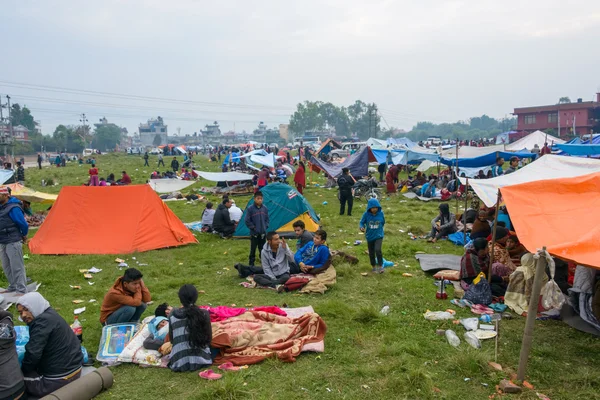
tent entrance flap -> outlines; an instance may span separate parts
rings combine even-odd
[[[314,221],[308,212],[306,212],[284,225],[275,230],[278,232],[294,232],[293,224],[297,221],[303,221],[305,224],[305,229],[311,232],[314,232],[319,229],[318,223]]]

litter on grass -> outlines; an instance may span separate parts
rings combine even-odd
[[[86,307],[80,307],[82,308],[78,308],[74,310],[74,314],[77,315],[78,315],[86,311]]]

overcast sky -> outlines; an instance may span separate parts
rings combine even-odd
[[[139,123],[159,114],[164,117],[171,135],[180,126],[182,134],[200,130],[206,124],[218,119],[223,130],[251,131],[263,119],[270,127],[287,122],[297,103],[307,100],[329,101],[337,105],[349,105],[357,99],[377,103],[388,125],[409,130],[417,121],[450,122],[484,114],[500,118],[511,113],[515,107],[555,103],[562,95],[589,101],[600,87],[600,50],[600,0],[517,0],[410,1],[392,0],[332,0],[198,1],[186,0],[8,1],[3,2],[0,15],[3,55],[0,64],[0,95],[11,94],[12,100],[29,106],[45,133],[51,133],[57,124],[79,123],[78,113],[85,112],[92,123],[102,116],[135,132]],[[78,94],[64,89],[113,93],[101,96]]]

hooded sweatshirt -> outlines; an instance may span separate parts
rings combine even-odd
[[[382,211],[380,203],[377,199],[372,198],[368,201],[367,208],[360,221],[359,226],[361,228],[365,228],[366,232],[365,237],[368,242],[374,241],[378,239],[382,239],[384,236],[384,229],[385,221],[384,214]],[[377,213],[374,214],[370,211],[373,207],[378,209]]]
[[[318,270],[326,266],[327,261],[329,260],[330,256],[329,248],[324,244],[316,246],[313,241],[311,241],[297,251],[294,257],[295,262],[299,265],[302,261],[305,265],[314,267],[314,270]],[[319,273],[319,271],[313,271],[313,273]]]
[[[287,244],[285,248],[280,244],[275,256],[273,256],[273,252],[268,242],[266,242],[261,251],[261,262],[264,273],[272,279],[275,279],[284,274],[289,274],[290,270],[289,266],[289,262],[294,260],[294,256]]]
[[[105,323],[108,317],[122,306],[131,306],[136,307],[140,306],[142,302],[145,303],[149,302],[151,298],[150,292],[144,284],[140,284],[140,290],[133,294],[125,291],[122,282],[122,277],[119,277],[105,296],[101,307],[100,322]]]

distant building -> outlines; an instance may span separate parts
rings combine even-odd
[[[147,123],[143,123],[139,125],[139,139],[143,147],[144,146],[156,146],[154,141],[156,136],[160,136],[161,140],[160,145],[164,145],[168,144],[168,134],[167,125],[165,125],[162,117],[159,116],[155,119],[149,119]]]
[[[13,126],[12,131],[12,138],[11,133],[10,125],[4,124],[0,126],[0,135],[2,144],[14,142],[29,142],[29,129],[24,126],[20,125],[16,126]]]
[[[541,130],[554,129],[559,137],[564,136],[578,136],[600,132],[600,93],[597,93],[596,101],[583,102],[582,99],[578,99],[576,103],[567,103],[551,105],[520,108],[515,108],[513,114],[517,116],[517,131],[533,132],[537,130]]]
[[[220,142],[223,140],[221,131],[218,122],[214,120],[213,124],[209,124],[205,125],[204,129],[201,130],[200,133],[202,139],[202,143],[207,144],[212,144],[214,145],[225,144]]]
[[[279,136],[286,141],[286,144],[289,140],[289,124],[280,124],[279,127]]]
[[[253,133],[253,140],[260,143],[277,143],[281,141],[280,133],[280,129],[272,129],[268,128],[266,124],[262,121],[260,121],[257,129]]]

